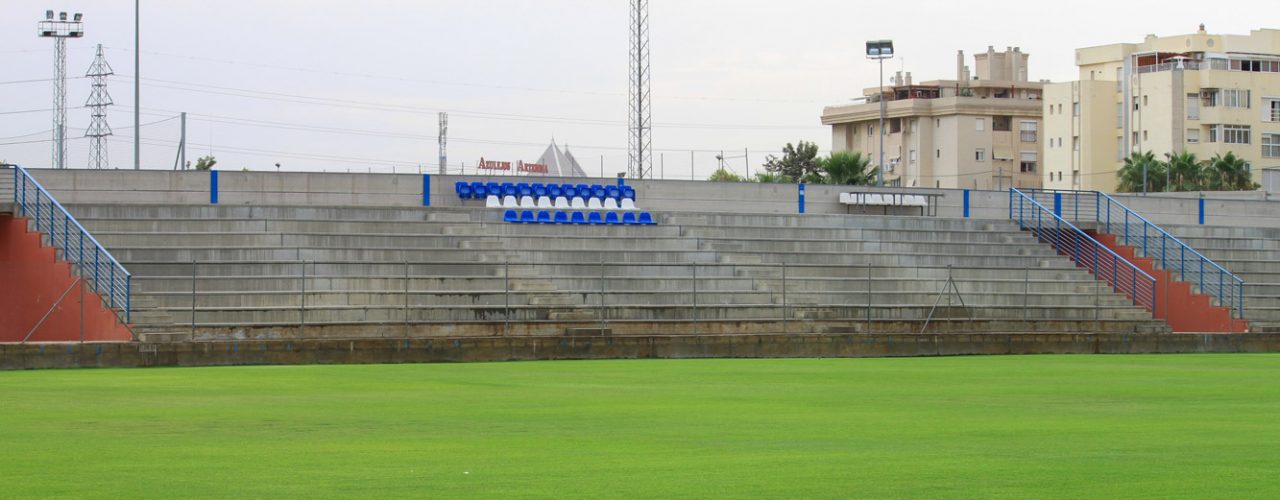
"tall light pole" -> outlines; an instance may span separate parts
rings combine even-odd
[[[38,36],[45,38],[53,38],[55,42],[55,58],[53,136],[52,168],[61,169],[66,168],[66,54],[65,39],[70,38],[80,38],[84,34],[81,13],[76,13],[69,22],[67,12],[59,12],[56,21],[54,10],[46,10],[46,19],[38,23]]]
[[[135,83],[134,87],[134,128],[133,132],[134,140],[134,170],[140,170],[140,82],[141,78],[140,67],[140,39],[139,35],[140,29],[140,0],[135,0],[135,58],[134,79]]]
[[[879,167],[877,171],[877,183],[878,187],[884,187],[884,178],[883,174],[884,168],[884,123],[886,107],[883,90],[883,63],[885,59],[891,59],[894,54],[893,42],[889,40],[875,40],[866,42],[866,57],[870,59],[879,61],[879,90],[878,99],[880,103],[879,110]]]

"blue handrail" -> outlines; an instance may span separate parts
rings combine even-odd
[[[1102,231],[1114,235],[1124,244],[1135,248],[1139,256],[1150,258],[1161,268],[1168,270],[1180,280],[1195,286],[1198,291],[1212,297],[1230,310],[1233,317],[1244,318],[1244,280],[1112,197],[1103,192],[1059,190],[1029,189],[1025,193],[1043,203],[1052,201],[1056,212],[1068,220],[1096,222]]]
[[[21,216],[32,216],[36,232],[47,232],[51,246],[62,251],[63,259],[78,268],[81,279],[90,284],[96,292],[104,298],[111,309],[116,310],[126,324],[130,322],[131,302],[131,274],[23,167],[14,166],[14,201]]]
[[[1047,242],[1061,254],[1069,257],[1078,264],[1113,286],[1114,290],[1129,297],[1135,305],[1142,306],[1155,313],[1156,279],[1085,233],[1076,226],[1019,189],[1009,188],[1009,218],[1018,222],[1020,229],[1031,231],[1039,240]]]

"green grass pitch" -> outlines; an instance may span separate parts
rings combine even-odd
[[[1280,496],[1280,355],[1184,355],[1180,356],[1054,356],[791,360],[682,360],[46,371],[0,373],[0,497],[390,497],[989,497],[1024,498],[1186,497],[1259,498]]]

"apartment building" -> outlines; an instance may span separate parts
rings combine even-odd
[[[1280,166],[1280,30],[1256,30],[1247,35],[1212,35],[1202,27],[1193,34],[1162,37],[1148,35],[1141,44],[1124,43],[1077,49],[1076,62],[1080,80],[1045,85],[1043,111],[1045,140],[1043,182],[1046,188],[1113,191],[1118,183],[1117,172],[1132,152],[1152,152],[1157,156],[1187,150],[1203,160],[1231,152],[1251,163],[1256,179],[1261,168]]]
[[[879,87],[864,89],[862,102],[825,107],[822,114],[822,124],[831,126],[833,151],[858,151],[871,156],[873,165],[879,161],[880,135],[879,122],[881,99],[885,104],[884,173],[887,184],[896,186],[986,189],[1006,189],[1010,187],[1040,187],[1042,180],[1041,168],[1043,135],[1041,120],[1043,83],[1028,81],[1028,55],[1015,46],[1000,52],[989,46],[986,52],[974,54],[974,72],[966,65],[964,51],[957,52],[956,79],[914,82],[910,73],[896,73],[881,92]]]

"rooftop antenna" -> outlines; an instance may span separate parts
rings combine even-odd
[[[96,48],[96,57],[85,75],[91,78],[92,93],[86,102],[86,107],[90,108],[91,120],[90,125],[85,134],[91,140],[88,166],[92,169],[110,169],[106,137],[111,136],[113,132],[107,122],[106,115],[107,107],[113,105],[113,101],[107,90],[107,77],[114,74],[113,70],[105,58],[102,45],[98,44]]]
[[[629,67],[628,174],[634,178],[643,179],[650,173],[652,166],[652,148],[651,137],[652,127],[650,93],[649,0],[630,0],[630,38]]]
[[[75,13],[70,22],[66,12],[59,12],[56,21],[53,9],[45,12],[45,19],[38,23],[38,36],[44,38],[53,38],[55,43],[55,66],[53,108],[53,149],[52,158],[53,168],[66,169],[66,51],[65,42],[67,38],[81,38],[84,33],[81,13]]]

